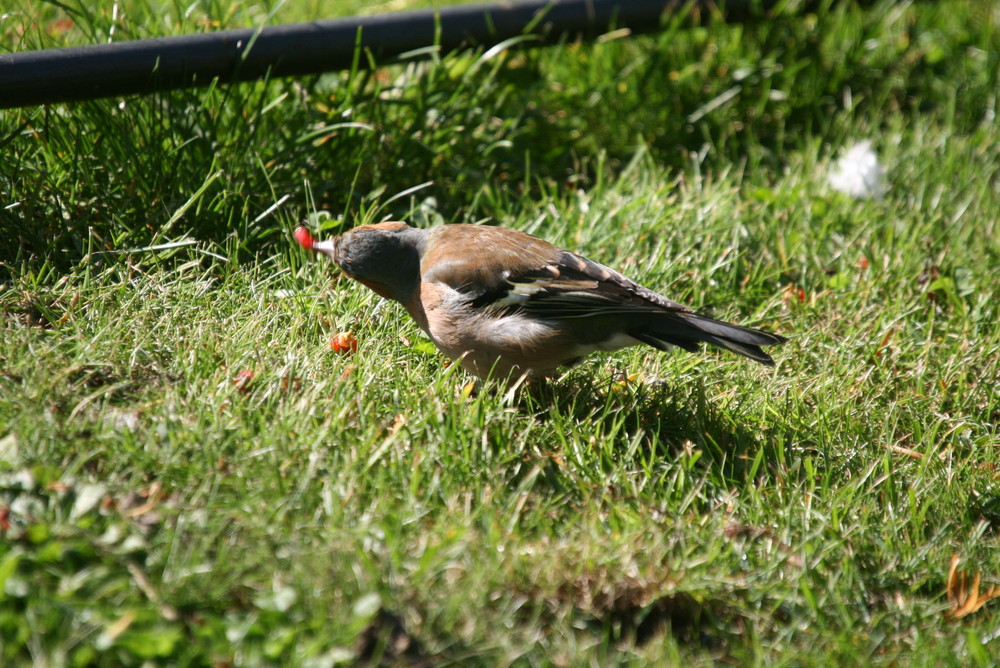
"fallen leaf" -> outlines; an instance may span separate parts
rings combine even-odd
[[[471,381],[462,386],[459,395],[460,399],[465,400],[472,396],[476,389],[477,385],[476,381]]]
[[[120,504],[120,511],[124,517],[135,519],[150,512],[162,501],[161,486],[159,482],[153,482],[149,489],[136,495],[132,495],[128,500],[123,500]],[[139,502],[145,497],[146,502]]]
[[[980,593],[981,575],[978,571],[973,577],[971,583],[968,582],[968,572],[959,572],[958,567],[961,558],[955,553],[951,559],[946,586],[946,596],[952,608],[946,612],[946,616],[953,619],[960,619],[981,609],[989,601],[1000,597],[1000,587],[993,586]]]
[[[895,328],[889,328],[886,333],[883,337],[876,350],[875,355],[877,357],[881,356],[883,350],[889,343],[893,336],[895,332]]]
[[[887,446],[890,451],[904,455],[913,459],[919,460],[924,458],[924,454],[908,448],[898,445],[892,444]]]
[[[249,386],[256,374],[250,369],[241,369],[236,375],[233,380],[233,383],[236,389],[240,394],[244,394],[249,391]]]

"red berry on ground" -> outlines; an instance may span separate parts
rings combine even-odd
[[[307,250],[311,250],[315,241],[310,232],[305,226],[299,226],[294,230],[293,235],[294,240]]]
[[[330,342],[330,346],[333,351],[339,354],[350,354],[355,352],[358,347],[358,342],[351,331],[345,331],[337,334]]]

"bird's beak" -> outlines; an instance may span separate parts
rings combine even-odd
[[[335,258],[336,244],[339,238],[334,238],[321,241],[314,241],[311,248],[315,252],[322,253],[333,259]]]

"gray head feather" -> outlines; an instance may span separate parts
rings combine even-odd
[[[383,296],[405,303],[409,300],[418,285],[420,262],[426,231],[412,228],[402,223],[393,222],[359,227],[345,233],[337,242],[333,259],[348,275],[364,283]]]

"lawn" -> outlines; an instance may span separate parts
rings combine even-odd
[[[989,1],[881,2],[805,9],[793,0],[764,20],[729,26],[717,17],[671,16],[657,34],[532,50],[470,51],[360,71],[0,112],[0,662],[4,665],[710,665],[994,665],[1000,650],[1000,600],[980,602],[1000,581],[1000,10]],[[516,227],[593,258],[707,314],[789,336],[770,369],[726,353],[632,349],[590,358],[541,392],[511,395],[487,385],[474,390],[458,365],[449,366],[406,314],[295,245],[290,232],[304,221],[320,236],[391,217],[424,226],[462,221]],[[165,3],[137,0],[92,10],[83,3],[13,2],[0,19],[0,51],[27,50],[410,7],[414,3]],[[828,178],[850,146],[869,139],[886,172],[884,197],[856,199],[831,189]],[[350,329],[360,342],[354,354],[332,351],[330,340]]]

